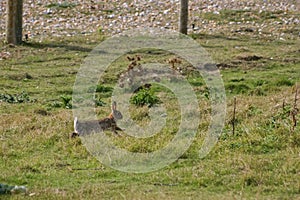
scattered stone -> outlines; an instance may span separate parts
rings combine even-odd
[[[105,35],[113,35],[129,29],[140,27],[152,27],[177,30],[179,16],[180,0],[161,1],[147,0],[133,0],[129,2],[124,2],[124,0],[116,0],[113,2],[101,0],[86,1],[70,0],[63,2],[55,0],[29,0],[24,2],[24,33],[30,32],[29,39],[35,37],[43,38],[46,36],[63,36],[68,35],[72,36],[76,34],[97,32],[100,28]],[[257,35],[264,37],[270,36],[279,38],[294,37],[300,37],[300,31],[293,31],[282,36],[281,33],[285,31],[288,25],[290,29],[298,27],[300,23],[299,16],[299,0],[266,1],[258,0],[250,0],[246,1],[234,0],[190,0],[189,5],[190,18],[189,33],[200,33],[213,34],[223,32],[228,32],[232,34],[256,34],[255,30],[258,30]],[[247,13],[251,18],[256,19],[261,18],[257,14],[266,14],[266,20],[251,20],[247,21],[237,15],[235,21],[231,18],[221,23],[213,19],[209,20],[201,18],[201,15],[206,13],[218,16],[222,16],[222,10],[236,10]],[[0,3],[0,40],[5,36],[6,2],[2,0]],[[240,27],[249,27],[243,29]]]

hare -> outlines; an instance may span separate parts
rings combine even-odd
[[[109,129],[111,129],[114,133],[118,135],[117,130],[123,131],[122,130],[122,129],[118,127],[116,121],[122,119],[123,117],[122,113],[121,112],[117,110],[117,107],[116,102],[113,102],[111,107],[112,111],[109,115],[109,116],[101,120],[80,121],[78,121],[77,117],[75,117],[74,122],[74,131],[71,135],[71,137],[74,137],[82,135],[89,134],[93,132],[98,133],[96,132],[103,131]]]

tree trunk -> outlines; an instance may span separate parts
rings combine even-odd
[[[180,11],[180,20],[179,29],[180,33],[185,34],[187,34],[188,22],[188,0],[181,0]]]
[[[6,39],[8,43],[17,44],[21,44],[22,42],[22,25],[23,5],[23,0],[7,0],[7,12],[6,31]]]

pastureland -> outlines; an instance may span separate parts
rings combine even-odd
[[[174,163],[160,171],[144,174],[129,174],[115,171],[102,165],[88,153],[79,139],[70,139],[68,134],[72,132],[73,122],[70,100],[77,71],[86,56],[104,37],[95,35],[81,37],[49,38],[41,43],[33,40],[19,47],[10,47],[2,44],[0,52],[9,52],[9,57],[0,61],[0,183],[15,185],[27,185],[30,194],[39,199],[93,199],[97,198],[128,199],[209,199],[231,199],[235,198],[260,199],[300,199],[300,124],[291,132],[293,122],[289,113],[293,109],[295,92],[300,87],[300,40],[290,40],[255,38],[248,36],[227,36],[223,34],[209,35],[192,35],[213,57],[221,71],[227,95],[227,111],[226,124],[218,143],[208,156],[199,160],[198,153],[209,122],[210,110],[206,87],[201,77],[196,74],[190,75],[188,79],[197,95],[201,112],[201,122],[197,136],[189,150]],[[116,144],[133,152],[146,152],[159,149],[169,142],[176,130],[177,115],[176,102],[166,91],[158,87],[154,87],[153,91],[161,97],[169,110],[168,127],[155,137],[141,140],[125,136],[121,138],[111,137]],[[124,57],[116,61],[96,89],[97,112],[100,119],[110,112],[110,102],[111,88],[115,82],[120,69],[128,67],[129,61]],[[142,51],[137,53],[143,58],[141,62],[155,61],[163,63],[173,56],[163,52]],[[132,105],[131,111],[134,119],[141,125],[147,124],[147,107],[137,108]],[[232,135],[233,97],[237,99],[235,122],[235,135]],[[1,196],[1,198],[20,199],[23,194],[10,196]],[[300,120],[300,114],[295,115]]]

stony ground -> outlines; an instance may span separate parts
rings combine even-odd
[[[77,34],[87,34],[97,31],[107,35],[117,34],[125,30],[137,27],[158,27],[177,30],[178,22],[180,0],[113,0],[115,1],[102,0],[24,0],[24,32],[29,33],[30,37],[40,37],[57,36],[66,35],[71,36]],[[281,38],[300,37],[299,22],[300,24],[299,11],[300,4],[299,0],[194,0],[190,0],[189,3],[190,8],[189,33],[198,33],[204,32],[209,34],[218,32],[224,33],[244,34],[248,32],[266,36],[273,36]],[[0,39],[4,38],[5,34],[6,0],[0,0]],[[225,10],[232,10],[237,11],[234,13],[221,13]]]

